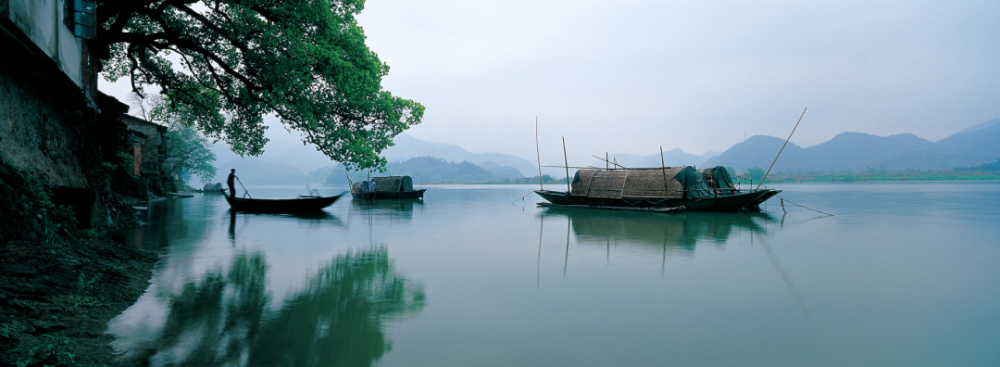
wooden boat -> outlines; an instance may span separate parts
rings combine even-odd
[[[536,190],[537,194],[551,203],[560,206],[650,210],[682,207],[686,210],[695,211],[735,211],[739,210],[760,211],[760,204],[778,194],[781,190],[767,189],[752,189],[740,190],[733,187],[731,178],[725,168],[720,166],[712,169],[712,180],[707,183],[704,175],[691,166],[674,167],[626,169],[579,169],[573,179],[570,191]]]
[[[414,190],[411,177],[409,176],[387,176],[385,177],[375,177],[368,181],[361,181],[354,183],[351,189],[351,194],[354,198],[363,199],[421,199],[426,189],[422,189]]]
[[[298,213],[314,211],[318,211],[330,205],[343,195],[339,195],[326,197],[316,196],[302,196],[292,199],[269,199],[235,198],[231,197],[223,193],[232,210],[237,211],[260,213]]]

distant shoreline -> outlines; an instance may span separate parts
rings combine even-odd
[[[930,181],[1000,181],[1000,171],[934,171],[930,172],[907,172],[885,173],[838,173],[816,174],[786,175],[787,174],[772,175],[766,180],[767,184],[785,183],[840,182],[898,182],[913,181],[917,182]],[[422,182],[418,184],[433,185],[538,185],[537,178],[535,182],[488,182],[466,183],[440,183]],[[565,185],[565,181],[552,180],[544,183],[548,185]],[[748,185],[752,182],[748,180],[739,180],[739,184]],[[760,180],[753,180],[753,184],[757,184]]]
[[[768,178],[767,183],[835,182],[874,182],[907,181],[987,181],[1000,180],[1000,171],[932,171],[930,172],[907,172],[885,173],[848,173],[826,174],[782,175],[774,175]],[[749,184],[748,180],[741,180],[740,183]]]

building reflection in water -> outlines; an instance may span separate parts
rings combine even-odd
[[[268,267],[261,253],[237,253],[227,271],[218,270],[208,273],[198,281],[185,284],[179,291],[157,296],[166,302],[168,311],[157,337],[129,346],[126,357],[132,364],[156,366],[181,365],[220,366],[271,366],[284,365],[307,366],[371,366],[391,349],[384,331],[384,323],[398,317],[419,311],[423,308],[425,295],[422,285],[412,282],[396,272],[386,249],[382,247],[373,250],[354,252],[338,256],[307,279],[304,289],[287,296],[277,309],[272,308],[272,295],[265,290]]]

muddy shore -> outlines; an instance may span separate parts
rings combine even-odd
[[[122,361],[115,355],[109,343],[114,339],[106,333],[108,322],[133,304],[148,287],[154,265],[159,255],[107,239],[92,241],[85,245],[57,245],[26,242],[8,242],[0,247],[0,351],[0,366],[33,365],[65,365],[88,366],[122,365]]]

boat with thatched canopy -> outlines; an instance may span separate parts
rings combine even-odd
[[[700,171],[691,166],[679,167],[599,169],[580,169],[575,174],[569,192],[546,190],[535,190],[537,194],[551,203],[540,203],[541,206],[564,206],[631,210],[668,211],[686,210],[697,211],[733,211],[742,210],[759,211],[761,203],[778,194],[781,190],[767,189],[736,189],[726,168],[721,166]]]
[[[361,181],[353,183],[350,193],[354,198],[363,199],[421,199],[426,189],[422,189],[414,190],[411,176],[386,176],[384,177],[374,177],[367,181]]]

